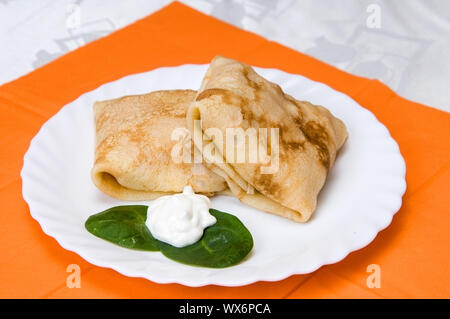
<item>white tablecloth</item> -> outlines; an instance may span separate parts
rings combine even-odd
[[[390,0],[385,1],[343,0],[249,0],[243,1],[195,0],[182,2],[205,13],[293,48],[354,74],[378,79],[406,98],[450,112],[450,0]],[[0,0],[0,84],[10,81],[27,73],[78,47],[123,27],[151,13],[168,4],[168,0]]]

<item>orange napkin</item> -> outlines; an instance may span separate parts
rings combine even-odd
[[[449,254],[450,205],[448,192],[450,181],[450,115],[403,99],[377,81],[356,77],[283,46],[211,18],[178,3],[173,3],[160,11],[104,38],[84,46],[21,78],[0,87],[0,197],[3,209],[0,218],[0,297],[37,297],[64,298],[69,297],[106,298],[129,297],[164,298],[204,298],[217,297],[250,298],[407,297],[450,297]],[[130,74],[146,71],[163,66],[173,66],[189,63],[208,63],[216,53],[258,66],[276,68],[308,77],[325,83],[345,93],[370,110],[386,125],[397,142],[406,161],[408,186],[403,205],[389,228],[381,232],[368,247],[353,253],[340,263],[323,267],[314,273],[306,275],[297,275],[278,282],[259,282],[248,286],[231,288],[212,286],[190,288],[175,284],[159,285],[143,279],[125,277],[114,271],[91,265],[74,253],[65,250],[53,239],[45,235],[38,224],[30,215],[21,193],[21,181],[19,175],[29,143],[43,123],[67,103],[102,84]],[[67,267],[70,263],[81,266],[81,288],[66,287]],[[379,265],[381,272],[381,288],[369,288],[366,283],[368,276],[367,267],[371,264]]]

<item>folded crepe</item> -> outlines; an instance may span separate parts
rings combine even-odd
[[[237,61],[218,56],[212,60],[196,96],[187,113],[188,127],[193,134],[195,146],[203,155],[205,165],[225,179],[232,193],[243,202],[258,209],[291,219],[297,222],[305,222],[310,218],[316,207],[318,195],[334,162],[338,150],[346,140],[347,132],[344,123],[323,107],[300,101],[284,93],[280,87],[258,75],[250,66]],[[240,129],[247,133],[249,128],[258,129],[258,153],[263,145],[267,151],[266,156],[258,156],[257,160],[250,161],[250,152],[255,150],[250,143],[250,134],[237,141],[235,132]],[[236,154],[245,152],[245,162],[236,160]],[[227,128],[235,129],[232,137],[227,136]],[[222,134],[224,138],[217,138]]]
[[[187,158],[191,155],[190,136],[182,134],[189,133],[186,127],[186,112],[189,104],[195,98],[196,92],[191,90],[174,90],[170,91],[158,91],[143,95],[127,96],[116,99],[98,102],[94,103],[95,130],[95,162],[91,173],[94,184],[105,193],[115,198],[126,200],[148,200],[172,193],[182,192],[184,186],[191,185],[195,192],[211,195],[227,188],[226,184],[223,178],[215,174],[201,164],[191,164]],[[184,157],[185,145],[188,156]],[[173,132],[178,132],[173,137]]]

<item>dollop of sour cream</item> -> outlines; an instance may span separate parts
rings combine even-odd
[[[202,236],[205,228],[216,223],[216,218],[209,213],[210,201],[208,197],[196,194],[190,186],[185,186],[182,194],[178,194],[163,196],[153,201],[148,208],[148,213],[146,224],[154,237],[159,240],[176,247],[183,247],[197,242]]]

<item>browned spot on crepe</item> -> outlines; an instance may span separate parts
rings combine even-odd
[[[279,197],[281,188],[280,184],[279,184],[273,180],[273,175],[271,174],[257,174],[257,177],[255,185],[263,192],[269,192],[274,195]]]
[[[250,79],[249,74],[251,72],[253,72],[254,71],[247,66],[244,66],[242,72],[243,75],[247,82],[248,86],[250,86],[254,91],[254,98],[255,102],[258,102],[260,99],[259,94],[260,89],[261,91],[261,86],[256,82]]]
[[[313,121],[309,121],[302,126],[302,130],[305,135],[310,142],[315,146],[318,152],[320,162],[325,166],[325,168],[329,169],[330,163],[330,156],[327,145],[328,141],[328,134],[321,124]]]
[[[200,101],[209,97],[218,95],[222,98],[222,102],[229,105],[233,104],[234,101],[239,101],[239,104],[243,107],[244,107],[248,105],[248,99],[245,98],[231,91],[226,89],[216,88],[212,88],[203,91],[197,96],[196,101]]]
[[[308,121],[305,123],[299,102],[288,95],[284,95],[288,100],[297,106],[297,110],[298,114],[294,117],[294,121],[299,128],[305,136],[308,141],[316,148],[320,162],[324,165],[324,167],[328,170],[330,166],[330,156],[328,148],[329,138],[327,131],[320,123],[313,121]]]
[[[200,101],[206,98],[208,98],[215,95],[219,95],[223,98],[224,102],[228,104],[231,103],[230,92],[229,90],[218,88],[212,88],[203,91],[197,96],[196,101]]]
[[[246,80],[248,85],[254,89],[256,91],[260,89],[261,88],[259,84],[258,83],[254,81],[249,78],[249,74],[251,71],[252,70],[248,67],[243,67],[242,73],[244,76]]]

